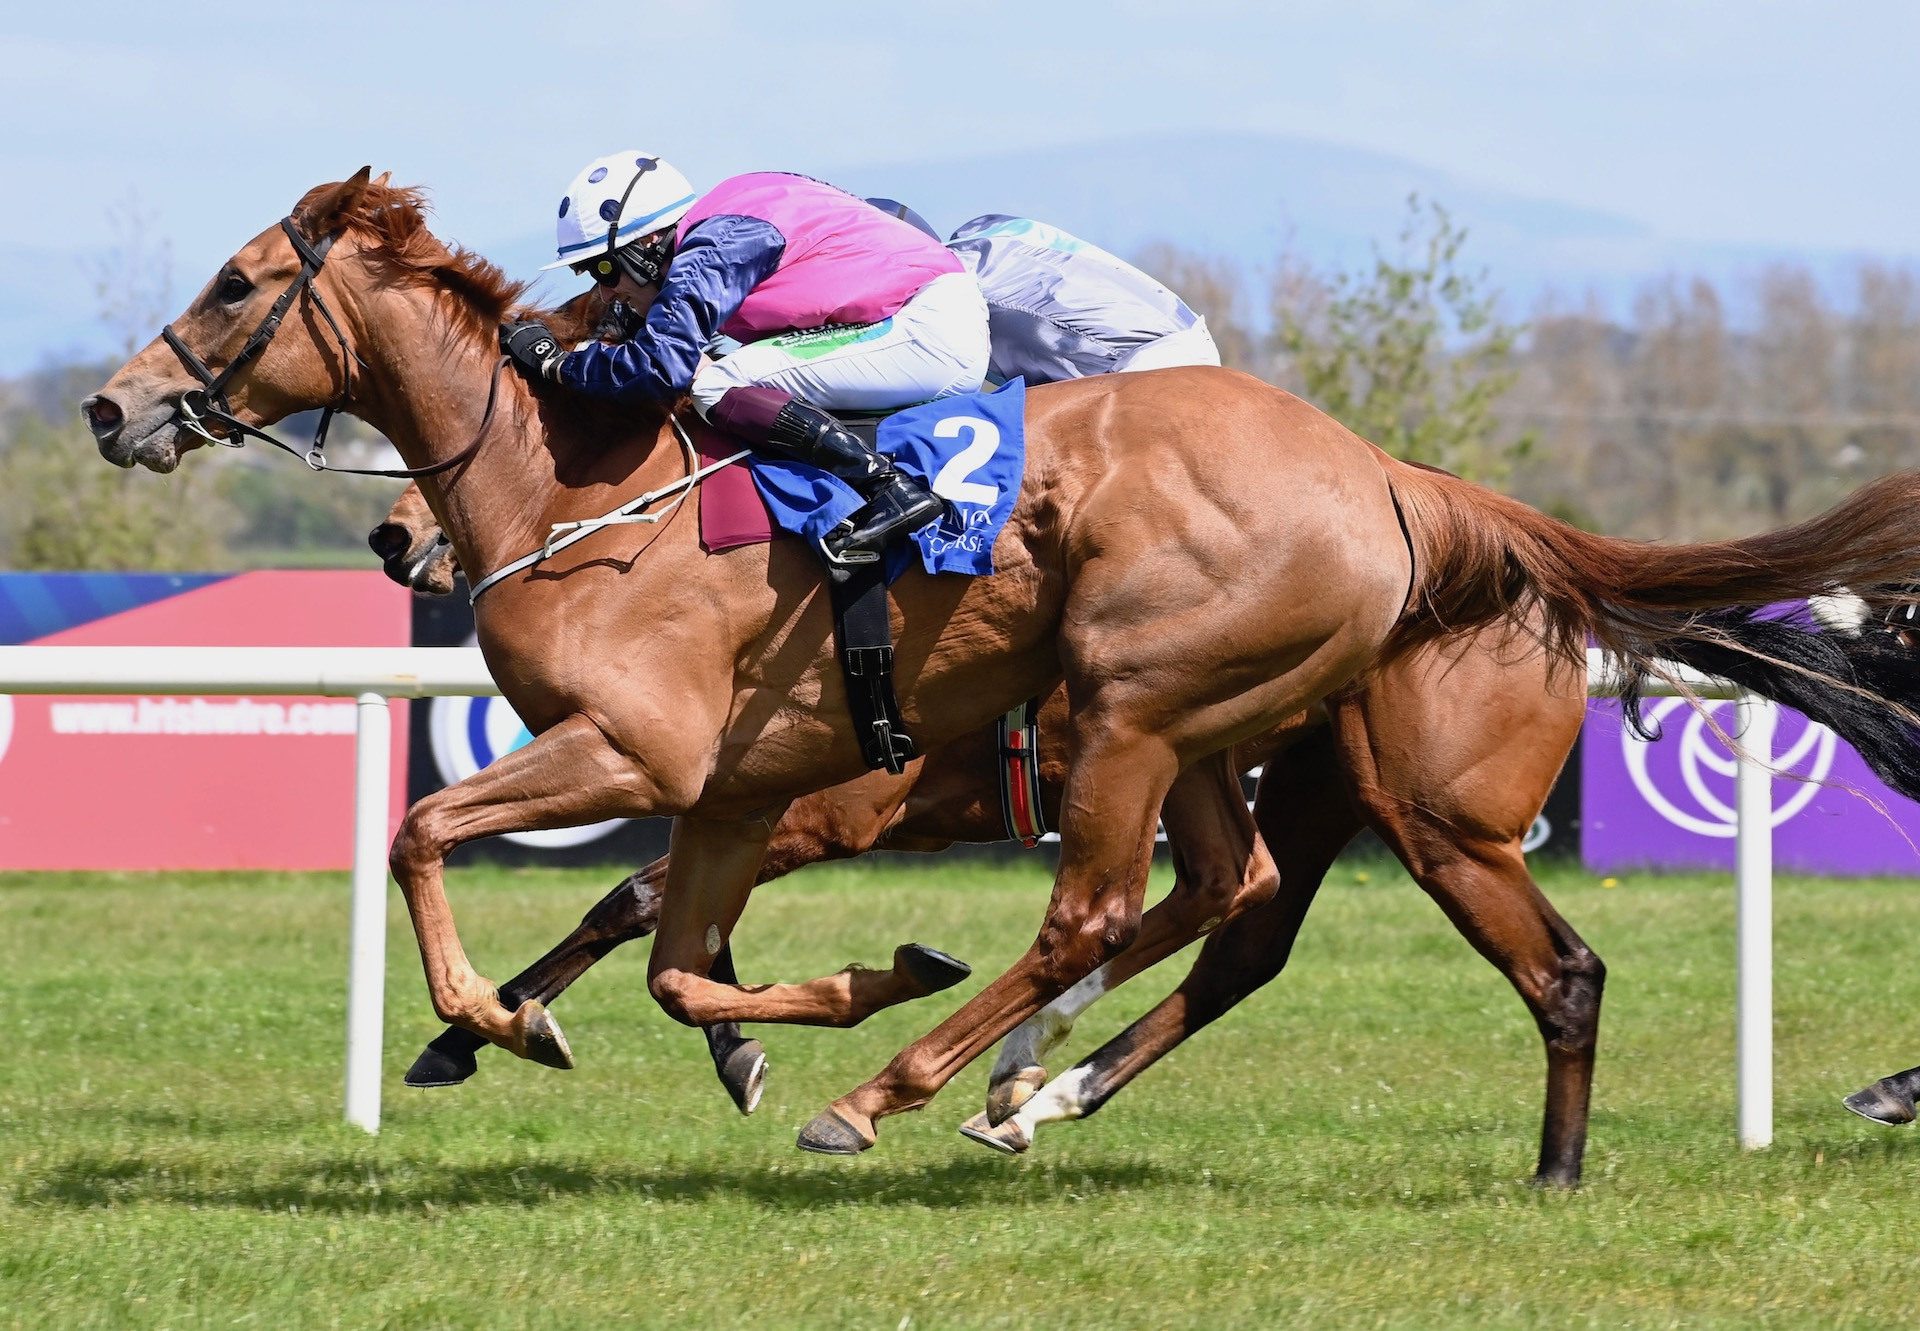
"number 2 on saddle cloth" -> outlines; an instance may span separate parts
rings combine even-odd
[[[863,503],[851,487],[804,463],[755,456],[744,466],[728,466],[705,479],[701,507],[702,545],[711,552],[769,540],[777,533],[799,535],[823,555],[832,594],[837,648],[863,753],[869,766],[899,773],[916,751],[901,722],[892,676],[893,653],[884,587],[911,564],[915,550],[900,542],[881,558],[843,559],[827,554],[825,536]],[[1016,378],[996,391],[942,398],[880,418],[841,418],[851,428],[868,436],[903,469],[928,481],[933,492],[947,501],[946,514],[910,538],[928,574],[990,575],[994,542],[1016,503],[1025,466],[1024,383]],[[1027,704],[1002,720],[1002,784],[1010,835],[1031,846],[1043,832],[1037,796],[1034,704]],[[729,455],[728,441],[703,431],[699,443],[703,466]]]

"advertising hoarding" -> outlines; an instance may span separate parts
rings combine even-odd
[[[350,699],[282,697],[22,697],[0,698],[0,869],[346,869],[351,859],[355,703]],[[408,642],[408,595],[373,571],[265,571],[222,575],[130,574],[0,574],[0,642],[109,646],[136,652],[141,646],[399,646]],[[395,744],[393,822],[401,815],[406,755],[402,729]],[[397,725],[404,727],[406,702],[395,701]]]

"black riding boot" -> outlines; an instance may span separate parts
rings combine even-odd
[[[835,552],[852,549],[882,550],[893,537],[918,530],[942,516],[945,503],[824,412],[800,402],[778,389],[751,387],[730,390],[713,409],[712,420],[724,428],[772,451],[818,467],[852,486],[867,503],[827,538]]]

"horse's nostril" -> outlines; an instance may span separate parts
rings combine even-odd
[[[411,538],[406,528],[396,523],[382,523],[368,534],[368,545],[375,554],[384,561],[398,558],[407,552],[411,544]]]
[[[91,432],[98,438],[106,438],[119,430],[125,421],[124,413],[116,403],[104,395],[94,395],[84,400],[81,405],[83,416]]]

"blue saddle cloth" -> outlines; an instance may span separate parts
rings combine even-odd
[[[1017,500],[1024,472],[1024,382],[1016,378],[996,391],[954,396],[911,407],[886,417],[878,426],[877,447],[903,470],[922,479],[947,502],[946,516],[913,535],[927,573],[992,574],[992,549]],[[753,455],[749,467],[776,529],[816,542],[863,505],[849,486],[812,465]],[[911,560],[906,550],[898,548],[889,552],[888,579],[898,576]]]

